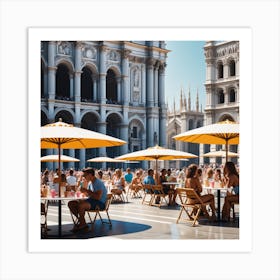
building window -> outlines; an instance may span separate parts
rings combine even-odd
[[[232,59],[229,63],[229,76],[235,76],[236,75],[235,70],[235,61],[233,60]]]
[[[109,69],[107,72],[106,81],[106,95],[107,103],[110,104],[117,104],[117,85],[116,76],[113,70]]]
[[[56,75],[56,97],[57,99],[70,100],[70,83],[69,70],[66,65],[60,64],[62,65],[58,65]]]
[[[218,104],[223,104],[225,101],[224,93],[223,90],[219,90],[218,95]]]
[[[90,69],[86,67],[82,69],[83,73],[81,75],[81,101],[85,102],[89,102],[93,100],[93,88],[92,73]]]
[[[218,74],[218,79],[220,79],[224,77],[223,70],[223,65],[220,61],[217,66]]]
[[[230,89],[229,98],[229,102],[235,102],[236,100],[236,96],[235,89]]]
[[[134,126],[132,132],[132,138],[137,138],[137,127]]]

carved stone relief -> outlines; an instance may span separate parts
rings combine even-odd
[[[58,41],[57,48],[57,52],[58,54],[71,56],[72,54],[72,46],[70,42],[60,41],[59,43]]]

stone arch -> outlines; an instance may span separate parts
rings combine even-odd
[[[96,75],[100,74],[99,73],[98,68],[96,65],[96,64],[89,62],[87,62],[82,65],[82,69],[85,67],[89,68],[92,72],[93,73]]]
[[[80,116],[81,120],[82,120],[85,115],[90,114],[95,116],[93,117],[98,119],[97,120],[99,123],[101,120],[101,118],[99,114],[98,113],[98,112],[90,110],[86,110],[82,111]]]
[[[107,73],[109,69],[110,70],[111,70],[115,73],[116,77],[121,77],[121,71],[119,67],[120,66],[114,65],[109,65],[106,70]]]
[[[56,60],[55,63],[56,67],[57,67],[62,64],[66,65],[70,71],[71,74],[73,74],[75,70],[75,67],[72,61],[68,59],[62,58],[60,58]]]
[[[227,113],[226,114],[222,114],[219,118],[219,122],[221,122],[227,120],[235,122],[235,121],[232,115]]]
[[[74,112],[70,109],[65,108],[61,109],[62,108],[57,108],[55,111],[54,116],[55,114],[54,118],[55,122],[59,121],[60,117],[64,123],[74,124]]]

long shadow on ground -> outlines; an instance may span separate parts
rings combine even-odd
[[[58,226],[56,225],[48,226],[49,229],[47,237],[43,237],[49,239],[86,239],[100,237],[111,236],[123,234],[127,234],[139,232],[147,230],[151,228],[151,226],[144,224],[137,223],[127,222],[116,220],[112,220],[112,228],[107,224],[102,224],[100,220],[97,220],[94,225],[93,230],[89,223],[89,231],[80,231],[75,233],[71,232],[73,224],[64,224],[62,227],[62,236],[59,238],[58,235]],[[105,218],[104,220],[106,223],[107,221]]]

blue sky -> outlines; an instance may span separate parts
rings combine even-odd
[[[205,88],[204,86],[206,74],[206,66],[204,58],[204,52],[203,48],[205,44],[205,41],[167,41],[166,48],[172,51],[168,53],[166,70],[165,91],[166,101],[168,102],[169,108],[173,107],[174,97],[175,99],[176,108],[179,109],[180,95],[181,87],[183,87],[187,99],[188,97],[189,87],[191,94],[191,105],[194,109],[196,99],[197,89],[199,94],[199,100],[203,110],[205,106]]]

